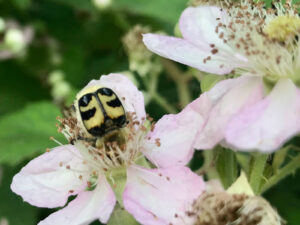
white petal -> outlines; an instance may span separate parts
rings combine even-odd
[[[233,68],[228,62],[228,57],[221,56],[220,57],[218,53],[214,55],[209,51],[198,46],[183,39],[153,34],[143,34],[143,40],[148,49],[154,52],[159,55],[190,66],[206,72],[217,74],[225,74],[230,72]],[[210,55],[211,60],[204,60]]]
[[[64,208],[52,214],[45,219],[40,221],[38,225],[86,225],[97,219],[98,219],[103,223],[107,222],[113,210],[116,201],[115,196],[110,186],[106,181],[105,177],[102,177],[96,188],[92,191],[88,191],[82,192],[72,201]]]
[[[150,132],[148,136],[150,138],[146,143],[144,152],[148,159],[150,159],[156,166],[163,167],[181,165],[186,165],[190,160],[194,152],[193,145],[197,132],[202,125],[203,125],[205,121],[203,115],[206,115],[207,103],[207,99],[205,95],[204,95],[194,101],[184,108],[180,113],[176,114],[172,114],[163,116],[155,125],[153,132]],[[159,145],[156,144],[156,140],[159,140]]]
[[[248,107],[263,98],[263,86],[261,78],[255,77],[245,76],[244,76],[230,80],[221,81],[207,93],[212,101],[212,108],[209,114],[209,117],[203,129],[199,131],[198,137],[195,142],[195,148],[202,149],[211,149],[219,142],[224,138],[225,129],[229,121],[239,112],[246,107]]]
[[[243,150],[259,150],[263,152],[269,152],[277,149],[286,141],[294,135],[296,135],[300,130],[300,90],[295,86],[291,80],[287,79],[283,79],[278,82],[270,94],[263,100],[252,106],[247,108],[238,114],[229,124],[226,130],[226,140],[237,148]]]
[[[181,32],[185,40],[186,40],[202,48],[202,49],[211,50],[210,44],[214,44],[218,49],[226,49],[232,51],[230,47],[226,44],[225,44],[221,38],[219,38],[219,34],[222,32],[221,27],[218,28],[220,33],[216,33],[216,28],[219,23],[224,23],[224,17],[226,17],[226,13],[217,7],[207,6],[203,6],[199,7],[190,7],[184,10],[184,11],[181,15],[180,20],[180,24],[179,22]]]
[[[45,153],[29,162],[18,174],[14,176],[11,188],[17,194],[22,196],[23,200],[35,206],[52,208],[65,205],[69,196],[71,195],[75,195],[79,192],[85,189],[87,177],[85,172],[87,171],[86,165],[83,164],[80,154],[72,145],[67,145],[55,148],[50,151]],[[66,168],[70,166],[70,170]],[[83,171],[81,173],[75,171]]]
[[[186,167],[172,167],[161,169],[147,169],[135,166],[128,168],[127,178],[127,182],[123,197],[125,209],[131,213],[139,223],[146,225],[165,225],[171,224],[175,225],[188,224],[192,224],[186,212],[190,210],[191,205],[194,200],[201,195],[205,188],[205,185],[201,177],[198,176]]]
[[[142,92],[138,90],[136,86],[125,76],[121,74],[118,74],[112,73],[108,75],[102,75],[99,80],[91,80],[87,86],[95,86],[97,85],[110,88],[115,92],[122,102],[123,105],[127,113],[128,112],[135,112],[139,120],[146,117],[144,98]]]

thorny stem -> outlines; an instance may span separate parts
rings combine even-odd
[[[270,188],[275,185],[281,180],[287,176],[293,173],[296,169],[300,168],[300,154],[297,155],[297,156],[292,159],[289,163],[282,168],[278,170],[276,174],[270,178],[267,182],[262,188],[261,192],[265,192],[266,191]]]
[[[180,108],[184,108],[187,104],[191,102],[191,95],[189,90],[188,83],[191,79],[193,76],[188,73],[183,73],[176,65],[176,64],[169,60],[165,59],[162,58],[161,60],[162,64],[165,69],[167,74],[176,84],[178,90],[179,96],[179,102]]]
[[[253,190],[256,195],[260,193],[262,180],[267,159],[270,156],[267,154],[255,153],[257,154],[253,155],[253,159],[250,171],[249,178],[249,182]]]

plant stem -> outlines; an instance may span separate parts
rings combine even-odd
[[[174,114],[178,112],[176,108],[170,104],[168,102],[164,97],[160,95],[157,91],[158,80],[159,74],[152,74],[148,80],[147,77],[144,77],[143,81],[146,86],[150,98],[157,102],[161,107],[169,113],[173,113]]]
[[[281,180],[287,176],[291,174],[298,168],[300,168],[300,154],[299,154],[294,158],[285,166],[281,169],[279,169],[275,175],[270,178],[267,182],[262,188],[262,192],[264,192],[270,188],[275,185]]]
[[[187,104],[191,102],[191,96],[188,85],[189,80],[193,77],[191,75],[187,73],[183,73],[176,65],[176,64],[169,60],[165,59],[161,59],[162,63],[162,64],[164,67],[168,76],[176,83],[178,91],[179,97],[179,104],[181,108],[184,108]]]
[[[201,168],[196,171],[197,174],[201,175],[205,174],[207,176],[208,180],[215,179],[219,179],[218,173],[216,169],[216,155],[215,150],[212,149],[210,150],[203,151],[204,160],[204,164]]]
[[[153,100],[154,100],[163,108],[169,113],[176,114],[178,112],[177,109],[167,102],[167,100],[157,93],[152,93],[152,96]]]
[[[256,153],[253,157],[253,159],[250,171],[249,178],[249,182],[253,190],[256,195],[260,194],[261,185],[263,177],[265,167],[267,159],[269,155],[267,154]]]

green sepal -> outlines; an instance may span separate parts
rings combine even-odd
[[[135,164],[141,166],[145,168],[149,168],[147,169],[151,168],[149,161],[146,161],[148,160],[144,157],[139,157],[138,160],[135,161]]]
[[[107,225],[124,225],[122,224],[131,225],[138,225],[139,223],[135,220],[131,214],[130,214],[125,210],[118,204],[117,204],[111,216],[109,221],[108,221]]]
[[[107,180],[111,186],[113,191],[114,191],[117,201],[120,205],[122,208],[123,206],[123,198],[122,198],[126,183],[127,177],[127,172],[126,167],[121,167],[112,170],[106,173],[106,176]]]
[[[252,154],[252,157],[250,163],[250,168],[249,172],[248,177],[249,182],[252,188],[252,189],[256,195],[259,195],[260,193],[263,182],[264,177],[264,173],[266,166],[267,160],[269,156],[270,155],[266,154],[256,152]]]
[[[273,169],[275,174],[276,174],[277,170],[280,169],[286,159],[286,156],[290,148],[290,146],[286,146],[279,150],[278,149],[274,155],[273,161],[272,164]]]
[[[206,92],[210,90],[215,84],[223,79],[224,79],[224,77],[219,75],[210,74],[206,74],[201,78],[201,82],[200,84],[201,90],[202,92]]]
[[[263,77],[264,90],[265,90],[266,95],[271,92],[277,81],[273,81],[269,79],[268,79],[265,77]]]
[[[219,147],[218,148],[218,155],[216,163],[216,168],[218,172],[221,181],[224,187],[224,188],[228,188],[237,178],[238,174],[237,162],[235,154],[232,150],[226,149]]]
[[[241,152],[237,152],[235,153],[237,160],[238,164],[239,164],[246,174],[250,173],[249,172],[249,168],[250,170],[249,165],[250,165],[251,157],[248,153]]]

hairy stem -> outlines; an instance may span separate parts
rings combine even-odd
[[[287,176],[293,173],[294,173],[297,168],[300,168],[300,154],[297,155],[297,156],[292,159],[289,163],[282,168],[278,170],[276,174],[270,178],[267,182],[262,188],[262,192],[264,192],[275,185],[281,180]]]

